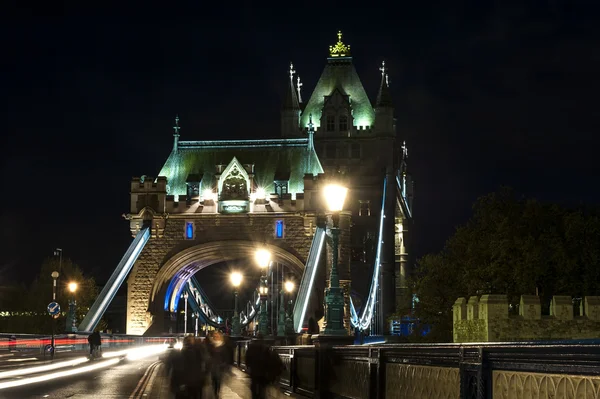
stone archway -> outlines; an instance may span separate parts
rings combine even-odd
[[[265,248],[271,252],[271,260],[286,265],[296,274],[301,276],[304,269],[304,262],[295,255],[284,249],[272,244],[257,245],[254,241],[231,240],[233,241],[222,241],[210,242],[193,246],[178,252],[165,261],[158,271],[153,281],[148,300],[148,308],[150,312],[147,328],[152,324],[162,319],[159,315],[172,310],[179,293],[187,280],[197,272],[209,266],[223,262],[246,258],[254,261],[255,252],[259,248]],[[175,279],[174,284],[170,283]]]

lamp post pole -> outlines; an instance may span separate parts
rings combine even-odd
[[[344,309],[344,298],[339,282],[339,277],[337,268],[338,264],[338,252],[339,236],[340,232],[339,227],[339,213],[342,209],[347,189],[337,186],[332,186],[326,189],[326,195],[331,198],[326,198],[331,202],[330,208],[332,212],[332,226],[331,230],[332,240],[332,264],[330,278],[330,286],[326,291],[325,304],[326,308],[325,315],[325,327],[322,335],[333,335],[338,336],[349,335],[344,327],[343,315]]]
[[[185,306],[184,309],[184,335],[187,334],[187,318],[188,300],[188,295],[187,291],[185,292],[184,293]]]
[[[289,302],[289,313],[286,308],[285,315],[285,333],[290,335],[295,333],[294,329],[293,318],[293,297],[292,293],[295,287],[294,281],[287,281],[285,284],[285,290],[290,297]]]
[[[286,317],[285,312],[285,300],[284,296],[285,292],[283,288],[280,291],[280,299],[279,314],[277,326],[277,336],[280,337],[284,337],[286,334],[285,321]]]
[[[267,271],[267,267],[269,266],[271,253],[265,249],[259,249],[256,253],[256,259],[258,262],[259,266],[262,270],[259,287],[260,303],[258,318],[258,328],[259,332],[263,337],[267,335],[268,321],[268,316],[266,308],[266,302],[268,298]]]
[[[268,333],[267,329],[268,321],[268,317],[266,307],[267,296],[268,288],[263,278],[267,277],[263,277],[261,280],[261,285],[259,289],[260,297],[259,320],[259,324],[258,328],[259,332],[264,338]]]
[[[54,317],[52,314],[51,316],[52,331],[51,340],[51,359],[55,358],[54,357],[55,347],[55,322]],[[59,276],[59,272],[55,271],[53,271],[51,275],[53,279],[53,302],[57,301],[56,300],[56,293],[57,279]]]
[[[234,310],[233,317],[231,325],[231,336],[239,337],[241,334],[240,318],[238,311],[238,288],[242,281],[243,277],[241,273],[237,272],[233,272],[230,277],[232,284],[234,288]]]

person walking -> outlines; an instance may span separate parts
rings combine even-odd
[[[212,379],[212,384],[214,395],[218,399],[223,378],[228,373],[230,373],[230,368],[233,362],[233,352],[224,335],[219,331],[214,331],[207,339],[207,348],[209,356],[210,367],[209,367]]]
[[[269,346],[265,342],[263,336],[259,333],[256,340],[252,341],[248,346],[246,354],[246,364],[250,371],[252,399],[266,399],[266,387],[277,380],[283,370],[283,364],[278,354],[270,350]]]
[[[174,393],[176,399],[201,399],[206,381],[207,372],[206,367],[206,353],[204,348],[204,344],[196,343],[194,336],[186,336],[183,341],[182,349],[173,355],[169,360],[169,368],[171,375],[170,383],[172,392]]]
[[[93,333],[88,336],[88,342],[90,346],[90,358],[94,358],[98,356],[97,355],[101,345],[101,337],[99,332],[98,331],[94,331]]]

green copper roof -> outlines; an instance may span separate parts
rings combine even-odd
[[[319,128],[322,110],[324,103],[324,96],[330,96],[336,87],[340,89],[343,93],[349,95],[354,119],[355,126],[373,126],[375,119],[375,112],[349,56],[344,58],[334,59],[330,58],[302,114],[300,124],[302,128],[308,127],[309,119],[309,115],[312,114],[315,125]]]
[[[308,138],[294,139],[248,140],[214,141],[183,141],[179,142],[178,150],[171,153],[161,170],[158,176],[166,176],[169,189],[169,194],[178,196],[187,194],[186,182],[189,174],[202,175],[202,190],[213,187],[216,183],[215,175],[216,171],[216,165],[228,165],[234,157],[242,164],[254,164],[255,182],[268,193],[274,192],[273,182],[276,175],[290,175],[288,192],[294,194],[304,191],[303,180],[305,174],[311,174],[315,175],[323,172],[322,166],[314,149],[308,150]]]

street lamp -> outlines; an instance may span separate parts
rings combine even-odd
[[[53,360],[55,349],[55,322],[53,314],[52,317],[51,321],[52,325],[51,346],[51,357]],[[53,279],[53,302],[57,301],[56,300],[56,291],[57,279],[59,276],[59,272],[55,271],[51,272],[51,276]]]
[[[68,284],[68,290],[72,293],[72,298],[69,302],[69,315],[66,321],[66,331],[77,332],[76,321],[76,305],[75,292],[77,291],[78,285],[75,281]]]
[[[234,311],[232,323],[232,333],[231,335],[236,337],[241,335],[241,329],[238,311],[238,288],[242,281],[243,277],[241,273],[237,272],[233,272],[230,277],[231,282],[234,288]]]
[[[184,335],[187,334],[187,317],[188,299],[188,293],[186,290],[183,295],[185,301],[184,314]]]
[[[256,252],[255,257],[258,264],[262,271],[260,280],[259,291],[260,296],[259,321],[259,333],[264,336],[268,335],[267,334],[267,330],[268,318],[266,307],[266,302],[268,295],[268,288],[266,282],[267,277],[266,273],[266,269],[269,265],[271,256],[271,254],[268,250],[264,249],[258,249]]]
[[[326,290],[325,301],[325,327],[322,335],[347,335],[343,320],[344,303],[344,299],[339,282],[339,277],[337,269],[338,260],[339,226],[339,213],[343,208],[344,201],[347,193],[347,188],[337,185],[327,185],[324,190],[324,195],[329,209],[332,213],[332,226],[331,230],[332,240],[332,264],[330,278],[330,287]]]

